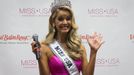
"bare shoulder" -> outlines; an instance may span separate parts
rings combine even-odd
[[[49,53],[47,52],[50,51],[49,45],[47,44],[41,43],[41,52],[45,53]]]
[[[42,43],[41,44],[41,50],[42,56],[47,56],[49,58],[53,55],[54,55],[50,48],[48,44]]]

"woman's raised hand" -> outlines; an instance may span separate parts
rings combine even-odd
[[[87,33],[86,37],[87,41],[92,51],[97,52],[98,50],[104,42],[102,39],[103,38],[102,35],[95,32],[91,35],[88,35]]]

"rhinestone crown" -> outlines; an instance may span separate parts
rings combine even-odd
[[[70,8],[71,8],[71,2],[68,0],[54,0],[54,2],[52,2],[50,8],[51,6],[51,12],[53,12],[58,8],[64,6]]]

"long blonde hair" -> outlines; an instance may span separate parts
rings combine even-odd
[[[71,15],[72,18],[71,21],[72,19],[71,24],[72,22],[71,26],[72,26],[70,31],[69,31],[65,40],[66,40],[66,44],[69,50],[66,50],[70,57],[72,57],[74,59],[80,58],[81,56],[81,51],[82,51],[80,47],[81,47],[81,40],[79,36],[77,35],[77,31],[78,27],[75,22],[74,16],[72,10],[69,8],[63,7],[61,7],[59,8],[53,12],[49,19],[49,31],[44,42],[45,44],[49,44],[53,42],[55,39],[57,32],[54,26],[53,27],[53,23],[55,19],[57,14],[60,10],[64,10],[69,11],[69,12]]]

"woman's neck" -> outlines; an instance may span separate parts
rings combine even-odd
[[[67,35],[66,33],[58,33],[56,37],[56,40],[61,43],[65,43],[65,39]]]

